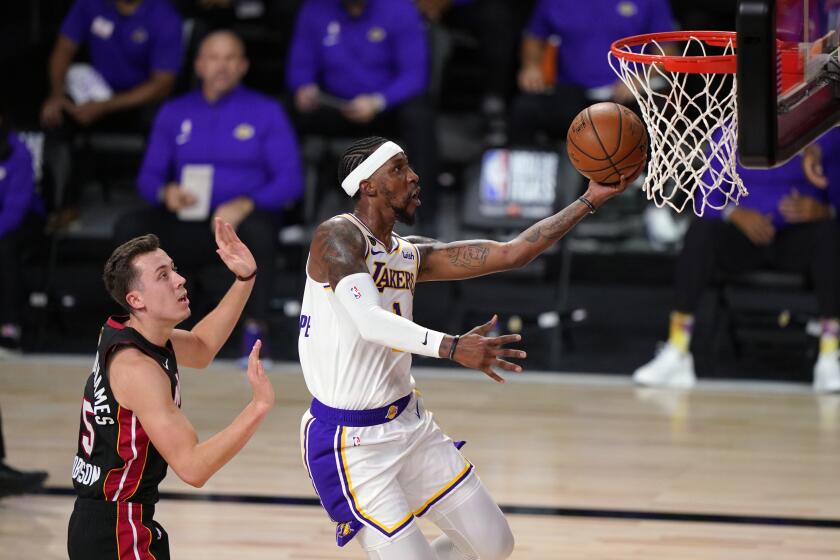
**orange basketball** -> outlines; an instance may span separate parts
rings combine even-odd
[[[574,167],[582,174],[588,178],[602,184],[617,184],[620,180],[620,175],[630,175],[638,166],[646,161],[648,145],[648,135],[642,122],[634,112],[622,105],[610,102],[602,102],[587,107],[574,118],[569,128],[567,136],[567,153]]]

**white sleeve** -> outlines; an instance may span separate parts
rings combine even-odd
[[[440,345],[445,334],[421,326],[407,319],[382,308],[379,293],[369,273],[357,273],[345,277],[336,285],[335,294],[338,300],[350,315],[364,340],[415,354],[437,358]]]

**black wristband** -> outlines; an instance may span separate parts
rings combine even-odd
[[[590,201],[584,196],[579,196],[578,200],[587,206],[589,210],[589,214],[593,214],[596,212],[596,208],[594,206],[591,201]]]
[[[456,349],[460,336],[461,335],[455,335],[449,351],[448,358],[449,360],[453,360]]]
[[[250,280],[254,278],[257,274],[258,269],[256,267],[255,270],[249,275],[244,277],[236,275],[236,279],[239,281],[245,282]]]

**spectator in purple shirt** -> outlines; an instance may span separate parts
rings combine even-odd
[[[165,103],[156,118],[138,179],[139,192],[153,207],[132,213],[119,221],[115,234],[117,244],[149,231],[157,234],[180,268],[193,271],[215,261],[207,257],[215,246],[211,225],[212,218],[218,216],[235,227],[239,236],[251,249],[258,264],[259,274],[245,313],[243,356],[247,356],[256,338],[265,339],[273,278],[275,252],[282,209],[300,198],[304,189],[296,136],[278,102],[239,84],[249,68],[242,41],[231,32],[219,31],[207,36],[201,43],[194,68],[201,81],[201,89]],[[197,204],[196,197],[181,185],[185,171],[194,170],[197,166],[212,173],[208,214],[193,221],[180,220],[178,213]]]
[[[429,57],[424,25],[417,9],[410,0],[305,0],[298,15],[287,66],[287,85],[294,96],[294,103],[298,113],[296,123],[302,134],[355,137],[375,135],[399,135],[421,179],[423,191],[425,224],[433,220],[438,171],[438,157],[434,114],[427,97]]]
[[[182,19],[167,0],[76,0],[64,20],[50,58],[48,70],[50,93],[42,108],[41,123],[49,132],[46,158],[56,183],[56,206],[72,208],[63,220],[77,214],[83,170],[70,162],[80,159],[80,154],[70,154],[70,145],[78,130],[110,130],[147,132],[158,103],[170,94],[182,62]],[[87,46],[92,72],[80,71],[81,67],[72,63],[82,46]],[[105,87],[91,88],[97,73],[104,81]]]
[[[5,352],[19,350],[21,337],[21,302],[26,300],[21,292],[21,255],[24,248],[40,237],[43,229],[43,207],[35,190],[32,158],[28,148],[9,128],[3,114],[0,109],[0,358]]]
[[[748,169],[738,166],[738,171],[750,193],[738,206],[727,206],[723,212],[707,209],[704,218],[695,220],[690,226],[676,264],[675,281],[675,301],[671,316],[668,342],[654,359],[634,372],[634,381],[644,385],[688,388],[695,383],[693,358],[689,348],[695,313],[704,289],[716,271],[727,273],[744,273],[764,267],[808,273],[815,292],[821,323],[820,351],[814,369],[813,387],[816,392],[840,392],[840,362],[838,358],[838,319],[840,312],[840,224],[833,218],[826,187],[832,188],[820,169],[814,172],[807,156],[799,156],[775,169]],[[813,149],[836,145],[840,132],[835,129],[823,137]]]
[[[624,104],[633,104],[633,95],[616,76],[606,60],[612,42],[623,37],[647,33],[673,30],[674,24],[668,0],[539,0],[525,32],[521,57],[521,67],[517,80],[522,93],[514,102],[511,116],[510,135],[512,144],[532,145],[540,133],[552,140],[564,140],[569,125],[576,114],[590,103],[610,100]],[[543,58],[549,45],[556,49],[555,83],[551,84],[543,71]]]

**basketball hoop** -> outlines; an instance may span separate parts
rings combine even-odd
[[[650,138],[651,152],[647,175],[643,188],[648,198],[660,207],[668,205],[680,213],[690,202],[697,216],[702,216],[706,208],[722,209],[730,202],[737,204],[741,196],[748,194],[737,172],[737,129],[735,32],[681,31],[648,34],[620,39],[612,44],[608,59],[612,68],[634,95],[640,107]],[[691,91],[687,84],[692,75],[703,86]],[[684,44],[678,47],[679,54],[669,53],[664,46],[670,44]],[[707,54],[709,46],[723,48],[721,55]],[[689,54],[695,48],[701,55]]]

